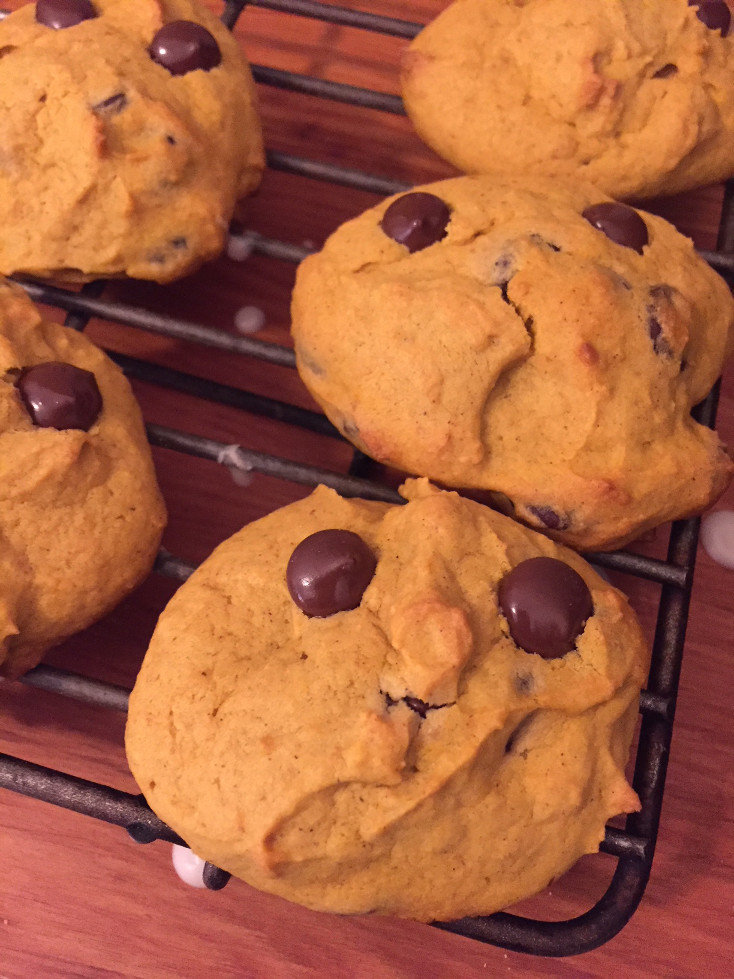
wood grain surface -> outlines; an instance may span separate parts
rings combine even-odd
[[[173,874],[169,844],[136,845],[122,829],[0,789],[0,979],[224,977],[363,977],[368,979],[530,976],[720,979],[733,975],[734,843],[734,739],[731,702],[734,689],[734,576],[700,552],[658,846],[649,885],[639,910],[624,931],[598,950],[561,961],[516,954],[414,923],[366,917],[345,918],[314,913],[233,882],[218,893],[190,889]],[[405,118],[260,86],[268,148],[415,183],[452,173],[416,139]],[[136,791],[122,751],[124,715],[16,684],[0,684],[0,751],[131,792]],[[397,94],[397,63],[406,42],[272,11],[248,7],[235,30],[253,62]],[[223,466],[158,449],[154,455],[171,517],[164,543],[170,552],[195,563],[243,523],[307,493],[304,487],[258,475],[248,487],[236,486]],[[260,338],[288,344],[288,302],[295,266],[255,255],[243,263],[223,258],[184,281],[167,287],[132,282],[109,285],[105,295],[234,332],[234,314],[242,305],[258,305],[267,317]],[[148,421],[343,471],[351,454],[342,442],[147,384],[134,384]],[[293,371],[127,327],[93,320],[86,333],[107,348],[298,404],[313,406]],[[131,687],[158,614],[176,583],[155,575],[102,622],[50,653],[49,664]],[[271,171],[247,210],[246,227],[297,245],[318,246],[339,223],[377,200],[372,194]],[[606,888],[615,861],[601,854],[586,859],[544,893],[519,910],[550,919],[570,918],[591,906]],[[707,249],[715,245],[722,188],[650,204]],[[364,0],[362,10],[426,23],[444,5],[438,0]],[[658,586],[620,576],[651,636]],[[721,437],[734,444],[734,375],[723,382],[719,419]],[[654,551],[666,537],[663,529],[645,547]],[[716,507],[734,509],[734,489]]]

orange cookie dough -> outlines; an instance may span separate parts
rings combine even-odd
[[[20,272],[72,280],[123,275],[166,282],[186,274],[221,251],[237,199],[256,188],[265,162],[253,80],[235,39],[207,8],[188,0],[41,0],[26,5],[0,23],[0,273]]]
[[[0,676],[14,678],[37,664],[48,648],[104,615],[140,582],[152,566],[165,522],[165,508],[158,489],[139,409],[123,373],[97,348],[76,331],[43,320],[20,287],[0,281]]]
[[[734,175],[734,43],[729,6],[722,0],[705,0],[692,6],[685,0],[456,0],[416,37],[404,57],[402,83],[405,106],[420,136],[440,155],[467,173],[502,171],[531,176],[566,172],[590,181],[613,197],[638,199],[663,194],[672,194]]]
[[[151,806],[201,856],[257,887],[317,909],[346,913],[381,913],[427,920],[491,913],[543,888],[583,854],[597,850],[607,819],[640,805],[623,774],[648,658],[641,631],[624,597],[599,577],[579,556],[487,508],[417,479],[404,486],[405,507],[342,498],[325,488],[248,526],[220,545],[179,590],[161,616],[130,700],[125,746],[132,772]]]
[[[516,517],[578,549],[614,549],[666,520],[700,512],[725,489],[734,468],[715,433],[691,420],[690,409],[704,398],[719,375],[733,339],[734,303],[725,282],[695,254],[692,243],[661,218],[610,201],[590,185],[538,178],[529,188],[524,179],[484,175],[442,181],[390,199],[341,226],[318,252],[300,264],[291,307],[298,371],[310,391],[343,434],[374,459],[453,487],[490,490],[508,497]]]

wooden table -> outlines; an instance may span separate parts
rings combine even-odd
[[[136,845],[122,829],[41,802],[0,790],[0,979],[135,977],[375,977],[559,976],[688,979],[733,975],[732,912],[734,905],[734,739],[732,731],[734,576],[700,553],[657,856],[642,906],[622,933],[600,949],[572,959],[543,959],[504,951],[418,924],[388,919],[342,918],[309,912],[232,881],[222,892],[192,891],[171,870],[169,844]],[[452,172],[421,146],[403,117],[262,87],[262,105],[269,148],[416,183]],[[124,715],[16,684],[0,686],[0,751],[133,793],[122,747]],[[251,7],[236,28],[253,62],[396,94],[398,57],[406,42]],[[223,466],[160,449],[154,453],[171,518],[164,544],[172,553],[195,563],[244,523],[307,492],[304,487],[258,475],[249,487],[236,486]],[[242,264],[225,258],[172,287],[129,282],[108,287],[105,295],[230,331],[237,308],[254,303],[265,311],[268,323],[259,338],[287,344],[288,297],[295,266],[256,255]],[[343,471],[351,456],[344,443],[182,394],[134,382],[148,421]],[[86,332],[110,349],[298,404],[312,406],[293,371],[95,319]],[[155,574],[108,618],[51,653],[49,664],[130,687],[158,614],[176,583]],[[317,246],[337,224],[375,201],[374,195],[270,170],[247,215],[246,227],[296,245]],[[569,918],[595,903],[609,879],[611,857],[589,857],[522,910],[547,917]],[[653,207],[674,220],[704,248],[714,247],[722,190],[713,188]],[[372,0],[371,12],[425,22],[443,6],[438,0]],[[734,444],[734,376],[723,383],[719,422],[722,437]],[[656,587],[625,580],[648,631],[652,628]],[[733,489],[717,506],[734,508]]]

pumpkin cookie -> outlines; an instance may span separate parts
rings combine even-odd
[[[319,251],[299,265],[291,313],[298,369],[308,388],[343,435],[377,460],[454,487],[490,490],[505,495],[516,517],[579,549],[613,549],[666,520],[700,512],[724,490],[734,470],[715,433],[691,420],[690,409],[710,391],[731,345],[734,304],[726,283],[695,254],[692,243],[662,219],[609,200],[589,185],[537,179],[529,189],[520,178],[477,176],[442,181],[390,199],[340,227]]]
[[[123,275],[166,282],[183,275],[220,253],[236,201],[257,186],[263,165],[263,146],[252,77],[234,38],[207,9],[189,0],[37,0],[0,22],[0,271],[75,280]]]
[[[47,649],[104,615],[140,582],[152,566],[165,522],[165,509],[159,492],[138,406],[122,373],[99,349],[75,331],[43,320],[20,288],[0,281],[0,565],[0,676],[16,677],[37,664]]]
[[[731,32],[731,9],[724,0],[593,0],[456,0],[416,37],[406,54],[401,75],[405,106],[420,136],[440,155],[467,173],[503,171],[526,174],[570,173],[590,181],[612,197],[633,199],[675,193],[734,175],[734,37]]]
[[[491,913],[541,889],[583,854],[597,850],[607,819],[640,806],[623,773],[648,658],[640,629],[624,597],[572,552],[479,504],[416,480],[404,486],[405,507],[342,498],[325,488],[248,526],[221,545],[178,591],[160,618],[131,697],[125,741],[131,769],[152,808],[201,856],[258,887],[319,910],[392,914],[427,920]]]

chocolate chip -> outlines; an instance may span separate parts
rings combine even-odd
[[[518,693],[527,695],[533,691],[535,684],[532,674],[518,673],[515,678],[515,687]]]
[[[567,530],[570,525],[570,521],[568,516],[560,514],[549,506],[534,506],[528,505],[527,509],[531,513],[547,528],[552,530],[559,531]]]
[[[662,311],[665,305],[672,303],[673,289],[664,283],[651,288],[649,293],[651,301],[646,308],[648,334],[652,342],[654,351],[658,356],[672,357],[673,351],[663,332],[663,328],[661,323]]]
[[[425,719],[427,712],[432,706],[416,697],[411,696],[407,696],[402,699],[408,707],[422,718]]]
[[[167,134],[165,138],[167,143],[172,146],[178,145],[177,144],[177,140],[172,136],[173,135]]]
[[[668,63],[656,71],[651,77],[655,79],[663,79],[675,76],[679,72],[676,64]]]
[[[38,427],[62,430],[73,429],[88,430],[97,419],[102,407],[102,399],[94,374],[64,362],[47,362],[23,369],[16,383],[19,394],[34,424]]]
[[[606,235],[609,239],[622,246],[630,248],[641,254],[644,246],[648,244],[649,238],[646,224],[637,211],[626,205],[613,202],[604,202],[591,206],[583,211],[583,217],[597,229]]]
[[[385,691],[381,691],[385,699],[388,710],[402,701],[408,708],[419,715],[424,720],[429,710],[438,710],[444,707],[453,705],[449,703],[443,704],[431,704],[420,699],[414,696],[408,695],[398,699],[393,698],[390,694]]]
[[[391,203],[385,212],[380,222],[380,227],[387,236],[406,247],[410,253],[421,250],[443,239],[446,235],[446,229],[450,219],[450,211],[445,202],[432,194],[421,192],[404,194]]]
[[[548,248],[552,251],[557,253],[561,251],[561,247],[549,241],[541,236],[541,234],[533,233],[529,236],[531,241],[532,241],[537,245]]]
[[[593,613],[593,602],[587,585],[577,572],[560,560],[546,557],[538,557],[521,562],[502,579],[499,588],[499,605],[509,625],[511,635],[516,644],[529,653],[536,653],[545,658],[561,657],[575,648],[575,641],[583,630],[586,621]]]
[[[177,20],[164,25],[154,36],[149,49],[149,54],[153,60],[174,75],[182,75],[195,70],[209,71],[221,63],[221,53],[215,38],[206,28],[195,22],[184,20]]]
[[[35,18],[38,23],[56,30],[72,27],[86,20],[97,18],[97,13],[90,0],[39,0],[36,4]]]
[[[114,116],[119,114],[128,106],[128,100],[125,93],[119,92],[111,96],[92,106],[92,109],[96,114],[104,116]]]
[[[360,440],[360,431],[354,420],[345,418],[342,422],[341,429],[346,438],[351,441]],[[319,375],[323,375],[326,372],[322,369],[313,372]]]
[[[176,237],[171,240],[171,247],[177,250],[182,250],[188,248],[188,243],[186,237]]]
[[[338,529],[327,529],[313,534],[303,540],[294,550],[289,560],[286,571],[286,582],[294,603],[309,617],[328,617],[338,612],[354,609],[360,604],[363,594],[373,577],[376,566],[376,557],[361,537],[350,531]]]
[[[516,258],[513,252],[508,251],[502,253],[495,261],[491,268],[488,281],[490,285],[503,287],[502,292],[504,301],[509,303],[506,287],[516,271]]]
[[[696,15],[704,24],[708,28],[712,30],[721,30],[721,37],[727,37],[731,22],[731,12],[725,0],[688,0],[688,6],[696,7]]]

